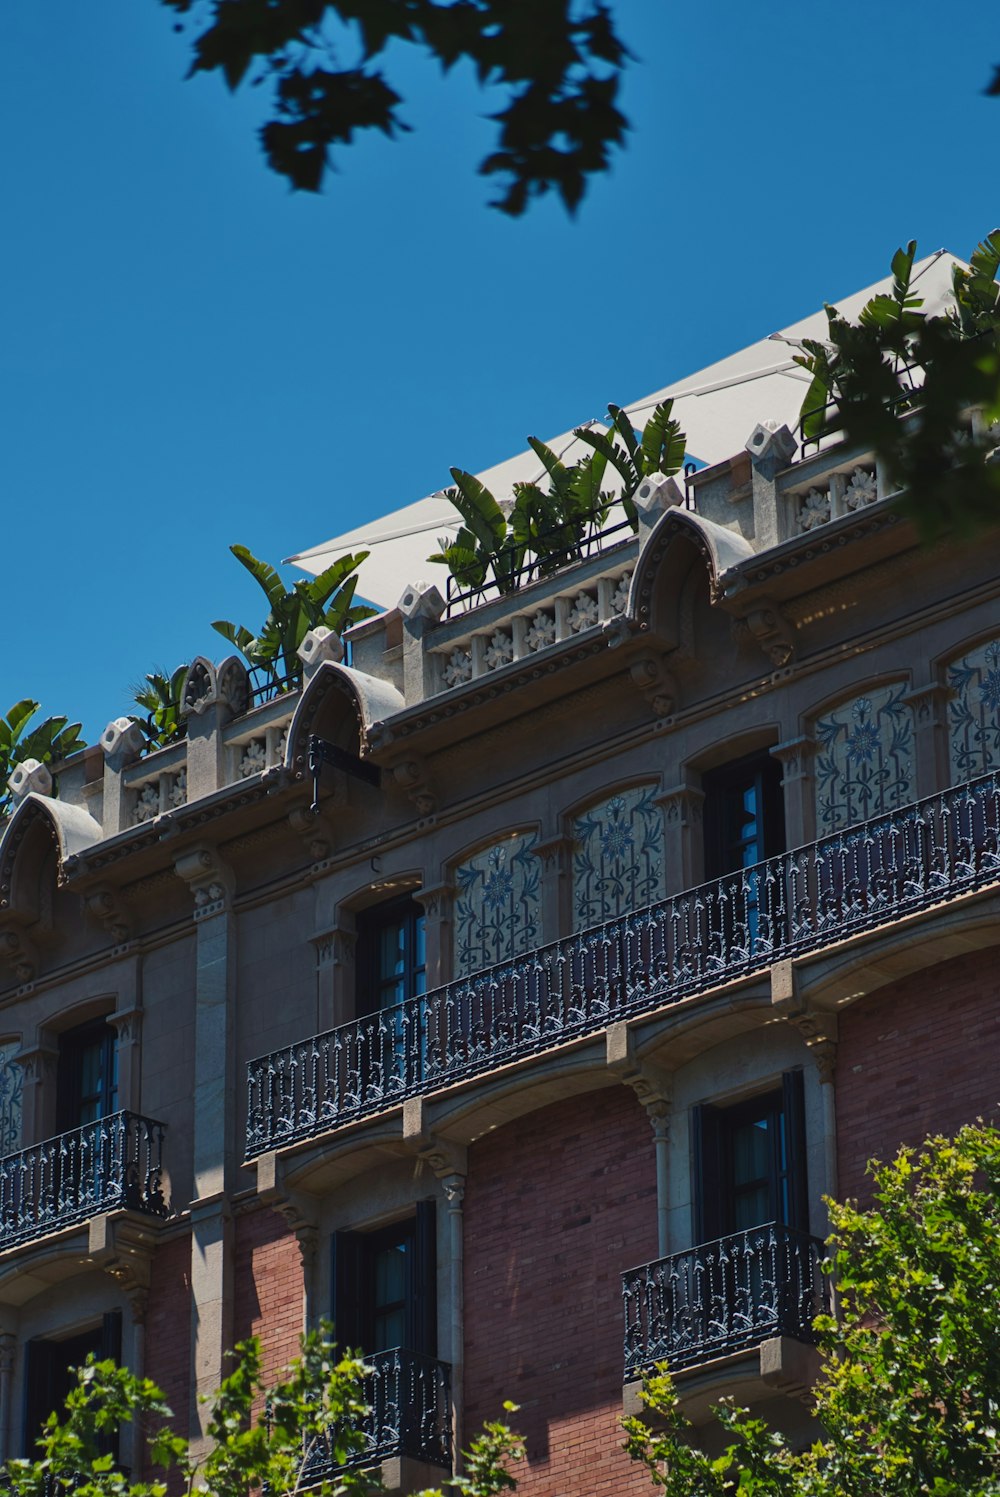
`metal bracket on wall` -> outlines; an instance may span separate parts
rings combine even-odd
[[[381,771],[379,767],[316,735],[310,735],[308,749],[308,768],[313,781],[313,799],[311,809],[316,813],[319,808],[319,785],[323,765],[330,765],[377,788],[381,788]]]

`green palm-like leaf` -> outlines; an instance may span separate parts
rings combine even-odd
[[[269,564],[255,557],[246,546],[235,544],[230,547],[232,553],[251,574],[264,591],[272,608],[277,607],[285,595],[285,589],[277,570]]]
[[[237,648],[252,665],[258,663],[255,655],[256,637],[247,629],[243,626],[235,625],[229,621],[217,620],[212,623],[211,627]]]
[[[570,470],[545,443],[534,437],[527,437],[528,444],[540,459],[551,480],[555,494],[564,499],[572,481]]]
[[[624,409],[614,404],[609,404],[608,411],[611,418],[613,428],[617,431],[634,466],[638,468],[640,461],[640,445],[630,418]]]
[[[506,529],[506,520],[494,496],[477,477],[463,470],[453,468],[449,469],[457,489],[444,491],[446,495],[460,513],[467,527],[476,537],[477,544],[489,551],[502,545]]]
[[[303,583],[296,584],[312,602],[324,609],[332,596],[370,554],[366,549],[355,554],[348,553],[342,556],[314,578]],[[351,583],[351,595],[358,579],[354,577]]]
[[[607,432],[597,432],[585,427],[574,430],[574,435],[601,454],[617,471],[630,491],[634,492],[634,488],[638,485],[640,477],[630,457],[617,443],[613,442]]]
[[[30,718],[39,710],[40,704],[32,699],[22,699],[11,707],[4,718],[0,718],[0,748],[13,749]]]
[[[672,416],[673,400],[669,399],[658,404],[644,428],[641,441],[642,463],[644,473],[660,473],[671,475],[679,471],[683,464],[686,450],[686,437],[677,420]]]

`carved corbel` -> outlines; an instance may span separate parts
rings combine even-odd
[[[11,969],[18,982],[24,984],[33,982],[38,969],[38,954],[34,943],[19,923],[11,917],[7,917],[0,926],[0,959],[4,960]]]
[[[815,1061],[820,1078],[824,1083],[833,1082],[837,1051],[837,1014],[814,1008],[800,994],[794,964],[786,960],[774,964],[771,970],[771,1001],[774,1011],[798,1030]]]
[[[775,668],[782,668],[788,665],[794,657],[796,647],[794,626],[775,603],[765,598],[758,606],[733,622],[733,632],[737,640],[751,638],[757,643]]]
[[[392,772],[394,780],[407,794],[421,816],[430,816],[435,812],[437,805],[437,798],[432,785],[425,760],[420,756],[414,756],[393,766]]]
[[[257,1194],[261,1202],[282,1217],[296,1237],[305,1280],[308,1285],[318,1250],[319,1232],[315,1201],[288,1186],[284,1180],[281,1162],[276,1152],[270,1151],[257,1159]]]
[[[88,1224],[88,1260],[113,1278],[129,1301],[134,1321],[139,1325],[145,1321],[151,1277],[152,1260],[155,1247],[155,1233],[148,1226],[127,1218],[115,1220],[105,1213],[91,1218]]]
[[[88,916],[100,923],[110,935],[114,944],[120,946],[126,944],[130,938],[130,926],[121,899],[120,893],[109,886],[102,887],[83,897],[84,910]]]
[[[291,828],[304,842],[312,863],[323,863],[330,855],[333,845],[333,832],[329,822],[321,811],[313,811],[311,807],[297,807],[288,814],[288,823]]]
[[[644,654],[632,662],[629,668],[629,674],[633,684],[641,693],[656,718],[669,717],[675,711],[678,700],[678,691],[676,679],[661,657],[653,654]]]
[[[403,1145],[417,1157],[418,1169],[426,1166],[430,1168],[437,1178],[445,1182],[456,1177],[464,1180],[468,1167],[466,1146],[438,1138],[429,1127],[426,1115],[425,1099],[418,1097],[404,1100],[403,1108]]]
[[[191,888],[194,899],[194,919],[198,921],[208,918],[230,908],[235,886],[233,872],[219,855],[216,849],[204,846],[193,850],[176,859],[174,866],[177,874]]]
[[[647,1113],[655,1138],[665,1138],[671,1110],[673,1077],[670,1072],[640,1059],[636,1054],[634,1035],[624,1020],[611,1024],[606,1033],[606,1061],[608,1069],[621,1083],[631,1089]]]

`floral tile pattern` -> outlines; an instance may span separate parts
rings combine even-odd
[[[479,852],[455,869],[454,970],[456,977],[502,962],[541,944],[540,865],[533,850],[538,834],[533,832],[506,838]]]
[[[894,683],[853,699],[817,721],[816,798],[817,832],[820,836],[864,820],[912,799],[913,775],[913,715],[903,699],[906,683]]]
[[[13,1058],[17,1049],[16,1043],[8,1042],[0,1047],[0,1157],[17,1151],[21,1143],[22,1087],[23,1071]]]
[[[655,902],[665,896],[664,869],[664,834],[662,810],[655,802],[656,785],[646,785],[622,791],[595,805],[574,822],[573,833],[577,846],[573,862],[573,909],[574,929],[582,929]]]
[[[968,780],[1000,766],[1000,640],[992,640],[971,651],[948,668],[947,681],[956,693],[948,708],[951,783]]]

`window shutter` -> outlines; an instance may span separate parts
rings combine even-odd
[[[710,1242],[723,1235],[727,1228],[725,1203],[723,1199],[722,1136],[721,1118],[718,1110],[706,1104],[693,1107],[691,1115],[694,1180],[693,1222],[695,1245]]]
[[[332,1238],[332,1316],[336,1342],[342,1350],[356,1350],[363,1347],[366,1339],[363,1312],[363,1293],[362,1240],[359,1234],[348,1232],[335,1232]]]
[[[26,1342],[24,1350],[24,1418],[23,1449],[28,1456],[34,1457],[36,1450],[35,1442],[40,1434],[42,1423],[55,1406],[57,1400],[54,1385],[53,1344],[39,1339]]]
[[[100,1351],[99,1356],[101,1360],[111,1360],[120,1366],[122,1354],[122,1312],[118,1310],[113,1310],[104,1314],[102,1318]]]
[[[435,1357],[437,1346],[437,1309],[436,1286],[437,1264],[436,1240],[437,1222],[436,1204],[433,1199],[417,1202],[413,1279],[411,1291],[412,1350]]]
[[[782,1082],[787,1154],[788,1186],[788,1226],[808,1232],[809,1224],[803,1074],[800,1069],[783,1073]]]

